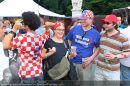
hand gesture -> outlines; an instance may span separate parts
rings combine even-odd
[[[115,58],[116,56],[114,54],[110,53],[108,54],[106,54],[105,57],[107,60],[111,60]]]
[[[83,69],[84,69],[92,62],[93,58],[92,57],[88,57],[84,59],[82,65]]]
[[[49,47],[49,52],[53,53],[52,54],[56,52],[56,48],[54,47],[50,48]]]
[[[16,22],[13,27],[13,30],[16,31],[22,28],[22,23],[18,22]]]

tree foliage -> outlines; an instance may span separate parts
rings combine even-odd
[[[4,0],[0,0],[0,4],[2,1]]]
[[[92,0],[89,2],[85,2],[87,3],[83,2],[84,4],[83,5],[83,9],[89,9],[93,10],[96,15],[102,15],[111,13],[113,9],[123,8],[129,6],[130,4],[130,2],[128,2],[125,0]]]
[[[102,15],[111,13],[113,9],[122,8],[126,7],[130,5],[130,1],[128,0],[83,0],[83,4],[82,8],[83,10],[88,9],[92,10],[97,15]],[[71,8],[72,10],[71,0],[39,0],[39,1],[40,5],[46,8],[47,9],[57,13],[66,15],[67,16],[71,16]],[[37,2],[38,0],[33,0]]]
[[[88,9],[92,10],[97,15],[102,15],[110,13],[113,9],[123,8],[129,6],[130,6],[130,0],[83,0],[82,10],[83,8],[83,10]],[[72,0],[34,0],[34,1],[43,7],[49,10],[63,15],[70,16],[71,16],[72,11],[71,13],[72,8],[71,1]],[[0,0],[1,3],[3,0]]]
[[[70,15],[71,11],[70,13],[70,9],[72,9],[71,4],[71,0],[33,0],[37,3],[38,3],[45,8],[51,11],[61,14],[66,15]]]

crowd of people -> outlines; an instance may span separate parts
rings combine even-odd
[[[9,21],[0,21],[0,47],[1,45],[0,52],[0,68],[3,70],[0,70],[0,84],[3,85],[16,84],[27,85],[31,85],[36,86],[46,84],[55,85],[57,82],[45,82],[54,80],[49,76],[48,71],[52,68],[58,63],[60,63],[62,59],[66,54],[67,51],[69,51],[68,59],[70,63],[70,70],[67,75],[59,79],[58,81],[62,81],[63,86],[70,86],[69,82],[64,84],[64,81],[80,81],[74,85],[81,86],[96,86],[111,86],[125,86],[129,86],[130,82],[130,38],[129,34],[130,28],[130,16],[127,17],[128,25],[126,28],[120,29],[121,23],[119,17],[114,14],[107,15],[100,21],[103,23],[101,32],[97,31],[93,23],[94,19],[94,13],[90,10],[84,10],[77,23],[70,27],[70,31],[65,36],[65,27],[64,23],[60,21],[52,22],[45,22],[43,18],[38,16],[33,12],[24,12],[22,15],[22,21],[17,21],[12,27],[9,25]],[[96,81],[91,83],[84,81]],[[72,55],[72,48],[76,49],[73,50],[74,54]],[[93,65],[95,65],[95,69],[93,71]],[[67,44],[68,48],[66,48],[65,43]],[[12,61],[9,65],[9,60]],[[116,81],[112,83],[110,81]]]

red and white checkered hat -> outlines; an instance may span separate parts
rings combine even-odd
[[[82,20],[89,18],[93,18],[92,19],[94,18],[94,13],[90,10],[84,10],[82,13],[81,17],[79,18]]]

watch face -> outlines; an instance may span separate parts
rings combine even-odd
[[[17,34],[15,32],[11,31],[8,33],[15,34]]]
[[[14,35],[15,38],[16,34],[16,33],[12,31],[9,32],[9,33]]]

